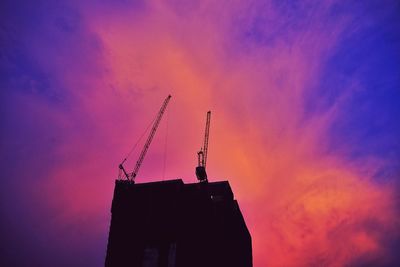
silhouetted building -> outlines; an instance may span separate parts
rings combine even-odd
[[[182,267],[221,267],[225,266],[234,267],[247,267],[252,266],[252,254],[251,237],[228,182],[184,184],[181,180],[176,180],[138,184],[134,184],[128,181],[116,180],[112,209],[112,214],[105,266]]]

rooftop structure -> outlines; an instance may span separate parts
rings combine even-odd
[[[180,180],[175,180],[136,184],[128,180],[116,180],[111,212],[112,214],[105,265],[109,266],[178,267],[219,267],[223,266],[238,267],[252,267],[252,254],[251,237],[229,184],[227,181],[219,182],[185,184]]]

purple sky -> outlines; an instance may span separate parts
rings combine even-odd
[[[120,1],[41,1],[7,0],[0,3],[1,167],[1,227],[0,266],[101,266],[104,262],[114,181],[117,177],[117,166],[150,122],[166,96],[172,94],[171,102],[138,176],[138,182],[182,178],[186,183],[195,182],[196,152],[201,145],[206,110],[213,110],[207,169],[211,181],[229,180],[253,238],[254,266],[398,266],[400,243],[399,191],[400,169],[400,2],[395,0],[339,1],[186,1],[180,0]],[[140,150],[136,149],[126,166],[132,170]]]

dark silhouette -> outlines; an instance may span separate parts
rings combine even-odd
[[[110,266],[177,267],[220,267],[224,266],[237,267],[252,267],[252,256],[251,237],[229,184],[228,181],[208,183],[185,184],[180,180],[135,184],[128,180],[116,180],[112,209],[112,214],[105,265]]]
[[[206,124],[204,142],[204,144],[200,151],[196,154],[198,154],[198,165],[195,170],[196,175],[198,180],[201,182],[208,182],[207,178],[206,167],[208,151],[208,146],[209,134],[211,115],[211,110],[207,112]]]
[[[171,98],[171,95],[168,95],[166,99],[164,101],[160,109],[154,122],[149,135],[137,161],[134,169],[132,173],[127,173],[123,165],[126,161],[129,156],[129,155],[133,150],[136,147],[134,146],[127,156],[119,165],[120,172],[119,175],[119,179],[122,179],[122,175],[124,175],[128,181],[129,179],[131,183],[135,183],[135,177],[136,177],[139,170],[152,141],[165,111]]]

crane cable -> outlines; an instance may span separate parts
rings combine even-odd
[[[147,133],[149,129],[152,125],[156,119],[157,117],[156,115],[153,119],[142,134],[141,135],[133,146],[131,150],[128,153],[121,163],[122,164],[128,159],[137,146],[143,138],[146,133]]]

